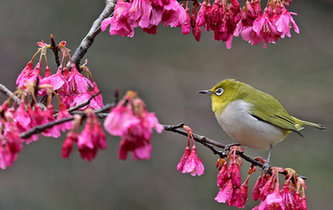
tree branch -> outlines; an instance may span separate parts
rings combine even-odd
[[[10,97],[12,101],[16,101],[20,102],[19,101],[16,95],[12,94],[14,93],[10,91],[7,87],[0,83],[0,92],[1,92],[7,96],[9,99]]]
[[[204,136],[193,133],[192,132],[193,138],[196,142],[200,143],[210,149],[213,153],[218,155],[222,158],[226,156],[225,155],[224,152],[216,150],[213,146],[224,149],[227,146],[208,138]],[[188,135],[187,131],[183,130],[184,123],[180,123],[176,125],[162,125],[164,126],[164,130],[169,131],[171,131],[180,134],[184,136],[188,136]],[[242,152],[237,151],[237,153],[236,154],[240,156],[245,160],[250,163],[258,166],[263,169],[264,164],[247,155]],[[297,174],[297,176],[302,177],[300,178],[306,179],[307,177],[300,175]],[[287,172],[282,172],[280,173],[287,176]],[[271,173],[271,171],[269,168],[268,172]]]
[[[100,26],[102,21],[106,18],[112,15],[114,8],[116,4],[116,0],[105,0],[106,5],[102,12],[99,16],[93,23],[87,35],[84,37],[76,51],[74,53],[72,57],[72,59],[76,66],[78,70],[80,70],[79,65],[81,60],[87,52],[89,48],[92,44],[96,36],[100,33],[101,29]]]
[[[20,134],[20,138],[25,139],[25,138],[29,138],[32,135],[40,133],[43,131],[56,125],[70,121],[74,119],[74,116],[70,116],[72,117],[69,117],[53,121],[46,124],[36,126],[25,132],[23,132]],[[102,114],[102,118],[106,116],[102,113],[117,105],[115,103],[111,103],[106,105],[100,109],[96,110],[94,110],[94,113],[98,115],[98,114]],[[83,112],[81,112],[77,114],[79,114],[84,116],[86,114]]]

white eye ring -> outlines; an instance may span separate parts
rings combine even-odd
[[[218,96],[222,95],[224,91],[224,89],[222,88],[218,88],[217,90],[216,88],[215,94]]]

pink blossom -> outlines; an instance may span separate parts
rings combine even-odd
[[[119,156],[118,154],[119,159],[121,159],[126,160],[128,152],[132,152],[132,159],[135,160],[139,160],[146,159],[146,160],[150,159],[150,155],[152,150],[152,145],[151,147],[150,139],[145,139],[142,135],[140,124],[135,126],[134,125],[130,127],[129,127],[124,134],[120,143],[119,152]]]
[[[44,113],[40,106],[36,103],[34,105],[34,109],[32,109],[32,107],[28,105],[27,109],[28,111],[29,116],[31,117],[31,121],[33,125],[33,126],[38,125],[40,125],[48,123],[47,119],[45,118]]]
[[[201,6],[197,14],[196,23],[199,27],[205,27],[206,25],[207,8],[207,4],[206,1],[203,1],[201,4]]]
[[[82,93],[87,92],[89,87],[88,84],[92,87],[93,85],[90,80],[85,77],[81,74],[79,73],[74,63],[71,63],[71,71],[68,77],[69,91],[72,93]]]
[[[182,25],[181,24],[182,29],[182,33],[183,35],[188,34],[190,33],[191,29],[191,18],[190,9],[188,8],[186,8],[186,18]]]
[[[23,87],[25,82],[29,77],[32,73],[32,69],[33,63],[32,61],[29,61],[25,67],[19,75],[16,80],[16,84],[20,87]]]
[[[152,6],[150,1],[148,0],[134,0],[131,2],[131,6],[128,13],[128,22],[131,23],[134,28],[140,26],[141,28],[145,28],[149,26],[150,24],[150,15],[152,10]]]
[[[162,132],[164,128],[162,125],[160,125],[154,113],[151,113],[146,110],[144,102],[138,97],[136,93],[132,91],[128,91],[121,101],[112,109],[110,113],[106,118],[104,122],[104,127],[111,135],[122,136],[119,151],[119,159],[126,159],[128,151],[132,153],[132,158],[135,160],[145,159],[149,159],[152,148],[150,141],[152,135],[152,131],[153,127],[157,132]]]
[[[87,116],[88,118],[85,126],[81,133],[78,137],[77,144],[80,154],[82,158],[87,160],[90,161],[95,157],[98,151],[98,149],[106,149],[106,138],[104,133],[101,127],[101,125],[96,116],[92,110],[93,109],[88,109],[86,110]]]
[[[50,103],[49,103],[46,108],[47,109],[43,112],[44,120],[45,118],[45,123],[47,123],[55,121],[54,114],[54,109],[52,104]],[[52,127],[44,130],[42,133],[44,136],[49,137],[58,138],[60,135],[60,129],[58,125],[56,125]]]
[[[106,118],[104,122],[104,128],[112,135],[121,136],[125,133],[127,129],[133,125],[137,125],[140,121],[138,118],[134,116],[132,111],[130,111],[127,107],[123,107],[122,105],[117,106],[112,109],[110,113]]]
[[[201,35],[201,27],[200,27],[196,24],[192,30],[192,33],[196,40],[199,41],[200,41]]]
[[[110,35],[113,35],[118,34],[123,37],[125,36],[132,37],[133,37],[134,33],[134,31],[133,26],[129,23],[128,22],[128,16],[129,10],[131,6],[131,3],[125,2],[122,0],[117,0],[117,3],[112,17],[104,19],[101,24],[101,28],[103,32],[104,31],[105,31],[109,24],[110,26]]]
[[[220,203],[225,203],[230,200],[232,199],[234,192],[233,194],[234,189],[232,184],[232,180],[231,179],[227,179],[229,180],[225,183],[224,182],[224,186],[221,188],[220,189],[216,197],[215,198],[216,201]]]
[[[181,158],[181,159],[177,166],[177,170],[183,172],[181,173],[185,173],[184,171],[184,167],[186,164],[189,157],[191,153],[190,147],[188,145],[185,149],[185,152]]]
[[[283,201],[283,202],[285,205],[285,209],[287,210],[291,210],[296,209],[296,203],[295,199],[293,195],[296,192],[293,190],[291,190],[289,185],[290,185],[288,181],[287,180],[284,184],[282,191],[281,189],[281,194]]]
[[[62,92],[68,92],[69,87],[68,86],[68,82],[67,82],[62,74],[62,66],[59,66],[59,67],[56,73],[51,75],[49,75],[49,68],[46,68],[45,71],[45,75],[43,79],[40,82],[41,86],[43,84],[50,84],[53,86],[53,90],[63,89],[62,90]]]
[[[186,12],[184,8],[175,0],[171,0],[167,1],[169,2],[168,4],[164,4],[163,11],[162,20],[162,24],[165,26],[169,25],[171,27],[178,27],[182,25],[186,19]]]
[[[202,163],[201,159],[198,158],[197,153],[196,147],[194,144],[191,151],[191,153],[188,158],[186,162],[182,171],[184,173],[189,173],[193,176],[199,175],[197,176],[199,176],[203,174],[204,172],[204,166]]]
[[[59,102],[59,106],[58,104],[59,110],[57,117],[57,120],[69,117],[71,117],[71,115],[65,107],[65,106],[60,100]],[[58,125],[60,129],[64,132],[65,132],[65,131],[70,129],[72,125],[72,121],[67,121],[69,122],[65,122]]]
[[[0,148],[0,168],[4,169],[8,166],[12,166],[15,161],[17,158],[17,153],[21,151],[22,147],[22,141],[16,128],[13,122],[14,119],[11,113],[7,112],[6,111],[5,116],[6,120],[12,121],[10,122],[6,122],[2,123],[1,127],[3,126],[4,131],[3,134],[0,134],[0,142],[2,146]]]
[[[30,123],[31,123],[31,119],[29,115],[26,110],[26,106],[24,102],[24,98],[21,98],[21,102],[19,106],[16,110],[14,116],[14,117],[16,121],[24,130],[29,130],[27,129],[31,128]]]
[[[291,30],[291,24],[294,28],[294,31],[299,34],[299,29],[291,15],[297,15],[296,13],[290,12],[282,5],[279,7],[281,7],[279,11],[280,11],[275,18],[275,20],[274,24],[276,25],[277,31],[281,33],[281,38],[284,38],[286,34],[289,37],[291,37],[290,28]],[[280,13],[282,14],[279,14]]]
[[[248,197],[247,193],[248,185],[247,186],[248,178],[242,185],[241,182],[240,167],[242,164],[241,158],[235,154],[239,147],[232,147],[230,152],[227,158],[227,161],[224,161],[221,169],[220,164],[218,164],[218,168],[220,168],[220,171],[217,177],[217,184],[219,187],[219,192],[215,198],[216,202],[225,203],[230,206],[236,206],[239,208],[243,208]],[[227,166],[229,158],[231,160],[229,166]]]
[[[78,134],[72,131],[69,131],[66,136],[66,138],[64,142],[63,141],[62,149],[61,153],[63,158],[67,158],[69,157],[72,150],[73,144],[73,142],[77,142],[78,138]]]
[[[83,93],[81,93],[77,94],[73,96],[72,96],[71,100],[72,99],[71,103],[69,107],[73,107],[82,103],[88,100],[92,97],[94,93],[90,91],[87,92]],[[103,107],[102,100],[102,98],[97,96],[91,100],[89,104],[89,105],[84,106],[79,109],[81,110],[85,110],[88,106],[94,109],[98,109]]]
[[[279,183],[277,183],[276,182],[274,191],[268,194],[265,200],[264,200],[255,208],[253,209],[264,210],[269,210],[273,209],[280,210],[285,210],[284,205],[284,203],[281,194],[280,195]]]

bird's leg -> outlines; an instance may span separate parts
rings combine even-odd
[[[270,168],[272,166],[269,165],[270,161],[271,154],[272,150],[272,146],[274,145],[270,145],[270,147],[267,160],[266,161],[263,165],[262,169],[265,171],[266,174],[267,172]]]
[[[225,145],[224,150],[223,156],[224,154],[224,156],[228,156],[228,154],[230,150],[231,147],[236,146],[241,146],[241,144],[237,143],[233,143]]]

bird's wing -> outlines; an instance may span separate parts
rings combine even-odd
[[[259,120],[261,120],[281,128],[287,130],[293,131],[298,133],[301,135],[299,132],[303,127],[301,126],[297,126],[297,124],[294,118],[287,113],[287,112],[277,100],[273,97],[267,94],[262,95],[262,94],[258,95],[257,94],[256,100],[253,104],[251,111],[251,115]]]

